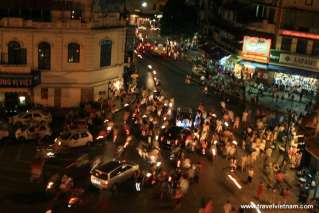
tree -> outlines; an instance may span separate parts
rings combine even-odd
[[[193,35],[198,29],[198,12],[196,6],[186,4],[185,0],[168,0],[168,1],[164,8],[163,13],[163,17],[161,20],[161,34],[168,36],[179,36],[183,35],[188,36]]]

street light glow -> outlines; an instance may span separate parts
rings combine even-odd
[[[142,5],[142,7],[146,8],[148,6],[147,2],[143,2]]]
[[[241,189],[242,187],[234,177],[230,175],[228,175],[229,179],[237,186],[237,188]]]

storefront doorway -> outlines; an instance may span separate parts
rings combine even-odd
[[[26,110],[31,105],[31,101],[30,97],[28,93],[27,93],[7,92],[5,93],[4,94],[3,105],[6,112],[9,113],[18,113],[18,112]]]

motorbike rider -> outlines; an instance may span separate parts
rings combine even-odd
[[[66,175],[63,175],[61,181],[60,187],[59,187],[62,192],[68,192],[73,188],[74,184],[73,179],[70,177]]]

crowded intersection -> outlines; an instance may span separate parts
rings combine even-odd
[[[30,195],[33,205],[24,199],[18,200],[23,207],[34,212],[103,212],[107,210],[114,212],[125,212],[128,207],[140,212],[158,211],[163,212],[263,212],[257,204],[276,204],[303,205],[304,210],[288,207],[290,212],[305,212],[314,210],[315,203],[311,178],[306,176],[310,174],[305,170],[300,170],[304,148],[302,135],[299,131],[300,115],[292,111],[283,112],[272,110],[256,104],[248,104],[237,98],[210,89],[203,93],[203,83],[193,75],[189,78],[193,66],[189,62],[172,58],[164,59],[145,54],[136,61],[133,77],[127,84],[115,82],[110,93],[110,100],[66,113],[63,132],[73,129],[85,129],[86,124],[94,137],[88,147],[74,148],[63,140],[68,135],[62,134],[49,146],[42,145],[37,159],[46,158],[40,177],[32,172],[32,182],[35,187]],[[105,169],[116,165],[130,168],[131,174],[119,182],[103,179]],[[20,208],[9,206],[12,202],[8,198],[4,204],[14,211]],[[84,114],[88,114],[88,123],[78,121]],[[44,193],[41,203],[35,194]],[[61,149],[60,144],[70,147]],[[66,155],[68,160],[61,164]],[[244,204],[250,205],[246,210]],[[72,149],[79,149],[75,153]]]

